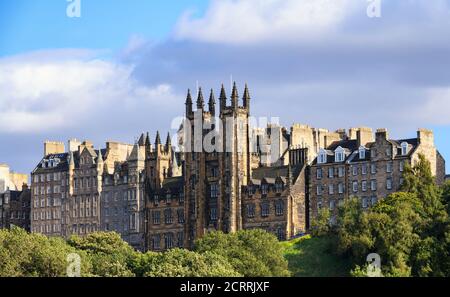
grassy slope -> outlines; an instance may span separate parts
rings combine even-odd
[[[329,239],[325,238],[313,238],[308,235],[304,237],[281,243],[284,248],[285,257],[289,263],[289,270],[292,272],[293,276],[300,277],[329,277],[348,276],[350,269],[350,263],[330,253],[329,248]]]

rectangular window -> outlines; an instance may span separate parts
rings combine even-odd
[[[253,218],[255,215],[255,205],[253,204],[248,204],[247,207],[247,217],[249,218]]]
[[[391,190],[392,188],[392,179],[390,178],[389,177],[386,181],[386,188],[387,190]]]
[[[322,168],[317,168],[317,179],[322,179],[323,175]]]
[[[358,167],[355,165],[352,166],[352,170],[353,176],[359,175],[358,174]]]
[[[155,225],[159,225],[160,223],[160,218],[161,214],[160,211],[154,211],[152,212],[153,224]]]
[[[329,190],[329,194],[332,195],[334,194],[334,186],[335,185],[331,184],[328,186]]]
[[[334,210],[335,208],[335,200],[330,200],[329,204],[329,208],[330,210]]]
[[[268,186],[267,184],[263,184],[261,187],[262,196],[263,195],[267,195],[268,191]]]
[[[367,191],[367,181],[362,181],[362,191],[365,192]]]
[[[352,186],[353,191],[354,193],[358,192],[358,182],[357,181],[353,181]]]
[[[372,163],[371,166],[371,174],[376,174],[376,172],[377,174],[376,163]]]
[[[339,183],[338,186],[338,188],[339,194],[343,194],[344,192],[344,187],[343,183]]]
[[[270,207],[269,203],[266,202],[261,204],[261,216],[264,217],[268,217],[270,213]]]
[[[316,191],[317,195],[322,195],[322,186],[321,185],[317,185],[317,187]]]
[[[172,211],[171,209],[167,209],[164,211],[165,223],[166,224],[172,224],[173,222],[173,216]]]
[[[184,213],[184,209],[178,209],[177,212],[178,219],[178,223],[183,224],[185,222]]]
[[[152,239],[152,246],[153,250],[159,250],[160,248],[160,239],[161,241],[160,235],[154,235]]]
[[[329,178],[333,178],[334,176],[334,168],[332,167],[331,166],[328,170],[328,176]]]
[[[338,175],[339,177],[343,177],[345,172],[345,168],[343,167],[339,167],[338,170]]]
[[[386,171],[387,173],[391,173],[392,172],[392,168],[393,166],[392,162],[388,162],[386,165]]]
[[[400,161],[399,166],[399,171],[401,172],[405,171],[404,170],[405,161]]]
[[[377,181],[375,180],[371,180],[371,189],[372,191],[376,191],[377,189]]]
[[[277,201],[275,204],[275,210],[276,216],[282,216],[284,213],[284,205],[283,201]]]
[[[368,199],[365,197],[363,197],[362,200],[362,206],[363,208],[367,208],[368,206]]]
[[[182,247],[184,246],[184,233],[182,232],[178,232],[177,235],[177,246],[181,248]]]
[[[361,167],[362,175],[366,175],[367,173],[367,164],[362,164]]]
[[[210,190],[211,198],[217,198],[218,196],[218,185],[217,183],[213,183],[212,185],[211,183]]]

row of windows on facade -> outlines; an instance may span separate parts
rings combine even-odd
[[[11,219],[16,219],[18,220],[23,219],[21,220],[29,219],[29,215],[28,212],[16,211],[11,211],[9,217]],[[3,212],[1,210],[0,212],[0,218],[3,218],[4,216]]]
[[[153,201],[155,205],[158,205],[161,201],[161,197],[163,198],[166,204],[170,204],[172,201],[177,199],[178,197],[178,201],[180,204],[184,203],[184,193],[182,192],[181,191],[178,195],[170,193],[166,193],[165,195],[154,194],[153,197]]]
[[[260,213],[261,217],[266,217],[270,216],[270,210],[271,210],[269,202],[263,202],[261,203],[260,204]],[[277,216],[283,216],[284,214],[284,202],[281,200],[279,200],[274,202],[275,214]],[[247,212],[247,217],[249,218],[253,218],[255,217],[256,209],[256,205],[254,204],[247,204],[246,208]]]
[[[359,165],[351,165],[349,170],[351,175],[355,176],[359,175],[360,172],[362,176],[368,174],[368,169],[369,165],[364,163]],[[335,176],[340,177],[344,177],[345,173],[345,167],[340,167],[335,168],[335,167],[328,167],[327,178],[334,178]],[[386,173],[393,173],[394,162],[386,162]],[[370,163],[370,174],[377,174],[377,163]],[[323,179],[323,168],[318,167],[316,173],[316,179]],[[404,172],[405,161],[401,161],[399,164],[399,172]]]
[[[47,234],[61,232],[61,225],[59,224],[45,224],[47,225],[33,226],[32,228],[32,232],[37,233]]]
[[[378,200],[377,196],[373,196],[369,197],[361,197],[361,203],[363,208],[367,208],[376,204]],[[330,210],[334,210],[336,207],[336,200],[332,199],[328,201],[328,206]],[[320,198],[317,203],[317,209],[321,209],[323,206],[323,202]],[[344,199],[339,199],[337,204],[338,206],[342,206],[344,202]]]
[[[334,162],[337,163],[344,162],[345,158],[345,149],[339,146],[334,152],[334,158],[335,156]],[[318,163],[323,164],[327,163],[327,160],[328,154],[325,149],[321,149],[319,153],[318,159]],[[366,159],[366,152],[369,150],[363,146],[361,146],[358,150],[359,159],[363,160]],[[408,154],[408,150],[409,146],[408,143],[404,142],[401,145],[401,155],[405,156]],[[392,157],[392,150],[388,147],[385,152],[385,156],[388,157]],[[370,150],[371,156],[371,158],[375,158],[377,153],[377,149],[372,149]]]
[[[0,197],[0,206],[2,206],[4,204],[9,204],[9,197],[5,195],[4,200]],[[29,207],[29,203],[25,200],[21,202],[21,206],[24,210],[24,208],[28,208]]]
[[[37,208],[42,207],[40,208],[48,207],[61,206],[61,199],[59,198],[54,198],[40,199],[36,198],[34,199],[33,200],[33,207],[35,208]]]
[[[48,220],[61,219],[61,212],[58,210],[48,210],[44,211],[34,211],[32,212],[32,216],[34,221],[44,220]]]
[[[164,223],[168,225],[169,224],[173,224],[174,220],[173,211],[172,209],[167,209],[163,211],[164,217]],[[161,211],[155,210],[151,212],[153,225],[160,225],[161,223]],[[183,224],[185,222],[184,209],[177,209],[177,220],[179,224]]]
[[[50,185],[46,185],[48,186],[33,186],[33,193],[35,196],[40,194],[41,195],[45,195],[45,194],[49,195],[54,194],[59,194],[63,191],[61,191],[61,187],[60,185],[56,185],[52,186]]]
[[[133,213],[129,215],[129,220],[127,223],[124,219],[124,221],[122,225],[122,229],[120,229],[119,224],[119,222],[113,222],[114,231],[124,230],[125,231],[131,230],[138,231],[139,229],[139,215],[135,213]],[[105,222],[104,225],[106,231],[112,231],[110,228],[110,222]]]
[[[360,183],[357,181],[353,181],[352,184],[352,192],[357,193],[360,188],[362,192],[364,192],[368,191],[368,181],[361,181],[361,188],[359,185]],[[391,178],[387,178],[385,184],[387,190],[392,190],[393,188],[393,179]],[[370,190],[373,191],[377,191],[378,187],[378,183],[375,179],[370,181]],[[339,183],[337,186],[337,193],[340,194],[344,194],[345,190],[345,187],[343,183]],[[326,188],[326,185],[321,185],[320,183],[317,187],[316,191],[317,195],[322,195],[324,191],[324,188]],[[328,194],[333,196],[336,192],[335,191],[335,184],[329,184],[328,187]],[[403,182],[403,178],[400,178],[400,186]]]
[[[184,237],[184,232],[177,232],[176,235],[176,243],[175,241],[175,237],[174,233],[168,232],[170,233],[164,233],[162,237],[161,235],[162,234],[157,234],[153,235],[151,241],[153,251],[154,250],[160,250],[161,248],[161,240],[163,237],[164,241],[164,245],[163,248],[166,249],[170,249],[176,247],[182,248],[183,247]]]
[[[142,189],[138,190],[136,188],[132,188],[124,191],[119,191],[103,192],[102,197],[103,195],[103,200],[104,202],[115,201],[119,201],[119,199],[121,199],[125,201],[130,201],[137,200],[137,194],[139,194],[140,198],[140,200],[143,200],[143,191]]]
[[[42,182],[41,183],[45,182],[56,181],[60,181],[61,179],[61,172],[53,172],[55,173],[38,174],[34,174],[33,178],[33,182],[36,183]]]
[[[283,192],[284,191],[284,187],[283,183],[277,182],[273,186],[264,183],[260,185],[262,186],[254,185],[249,185],[247,188],[247,192],[249,196],[255,195],[257,193],[258,189],[259,191],[262,195],[266,195],[271,191],[272,191],[279,194]]]

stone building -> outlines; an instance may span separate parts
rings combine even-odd
[[[11,171],[9,166],[6,164],[0,164],[0,193],[3,193],[9,190],[14,191],[22,191],[22,187],[24,184],[28,184],[28,175],[14,172]]]
[[[68,237],[73,234],[83,235],[102,230],[117,231],[125,240],[138,249],[143,249],[144,228],[143,224],[144,212],[143,189],[144,151],[143,134],[138,144],[132,145],[115,142],[107,142],[105,149],[96,150],[90,141],[79,142],[71,139],[68,146],[69,150],[67,153],[63,144],[56,142],[46,142],[44,146],[44,156],[31,174],[32,183],[31,188],[32,195],[31,218],[31,231],[51,236],[59,236]],[[115,207],[121,210],[116,212]]]
[[[162,145],[159,132],[157,133],[154,146],[150,144],[149,136],[147,136],[145,151],[145,195],[146,199],[145,212],[145,232],[146,236],[145,241],[145,248],[156,251],[176,247],[182,247],[184,244],[184,225],[185,221],[184,210],[184,185],[181,170],[180,156],[177,154],[172,146],[170,135],[167,136],[166,143]]]
[[[14,226],[19,227],[27,231],[30,231],[30,205],[31,193],[26,184],[24,184],[21,191],[9,190],[5,192],[0,194],[0,229],[5,228],[10,228]]]
[[[403,181],[403,172],[406,164],[416,164],[420,154],[424,154],[431,164],[432,172],[438,184],[443,183],[445,172],[445,161],[436,149],[432,131],[421,129],[417,132],[417,138],[396,140],[389,139],[387,129],[378,129],[373,140],[372,131],[367,128],[362,128],[355,133],[349,133],[347,139],[334,142],[325,148],[320,149],[317,157],[311,165],[310,176],[310,214],[312,218],[316,217],[319,209],[325,207],[329,209],[335,214],[338,206],[346,199],[350,197],[358,197],[361,201],[363,207],[368,208],[379,200],[394,192],[398,191]]]
[[[252,129],[249,124],[250,110],[250,94],[246,85],[241,103],[235,83],[229,104],[223,85],[220,92],[218,113],[216,116],[216,101],[212,89],[206,109],[202,89],[198,90],[196,105],[197,109],[193,111],[193,100],[189,90],[186,99],[186,119],[177,135],[183,149],[179,157],[170,158],[170,148],[167,144],[164,148],[157,140],[156,145],[159,149],[147,150],[146,164],[147,234],[147,248],[153,250],[162,250],[178,246],[192,248],[194,241],[211,231],[233,232],[244,229],[261,228],[273,233],[281,239],[286,239],[305,231],[307,227],[307,166],[308,148],[289,149],[290,139],[289,133],[283,127],[271,125],[264,129]],[[170,166],[172,160],[181,161],[182,169],[182,176],[163,174],[165,166]]]

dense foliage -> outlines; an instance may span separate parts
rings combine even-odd
[[[120,235],[114,232],[97,232],[84,237],[74,236],[66,241],[59,238],[50,238],[37,234],[30,234],[19,228],[14,228],[10,230],[0,230],[0,276],[35,276],[62,277],[67,276],[67,272],[70,262],[67,255],[74,254],[79,255],[81,259],[80,276],[123,277],[137,276],[142,277],[231,277],[248,275],[271,276],[288,275],[287,264],[283,257],[282,251],[275,237],[263,231],[247,231],[234,234],[213,233],[198,242],[197,251],[174,249],[159,253],[152,252],[142,253],[136,251],[120,238]],[[234,246],[229,253],[223,253],[225,248]],[[223,249],[215,249],[215,243],[220,245]]]
[[[275,236],[260,229],[244,230],[231,234],[225,234],[221,232],[212,232],[197,241],[195,245],[195,251],[202,253],[211,251],[225,258],[237,272],[247,277],[270,276],[289,276],[288,264],[283,255],[283,249]]]
[[[325,212],[315,223],[316,232],[323,236],[333,238],[333,248],[338,255],[350,259],[355,265],[352,275],[361,276],[366,274],[365,264],[367,255],[375,253],[380,254],[382,274],[386,276],[450,276],[450,237],[449,202],[450,184],[446,184],[441,188],[436,185],[430,169],[430,163],[421,155],[419,162],[413,167],[406,166],[404,174],[404,182],[400,192],[395,193],[380,201],[369,210],[362,209],[361,203],[355,198],[348,200],[339,210],[336,223],[332,228],[328,225]],[[323,231],[328,229],[325,236]]]

